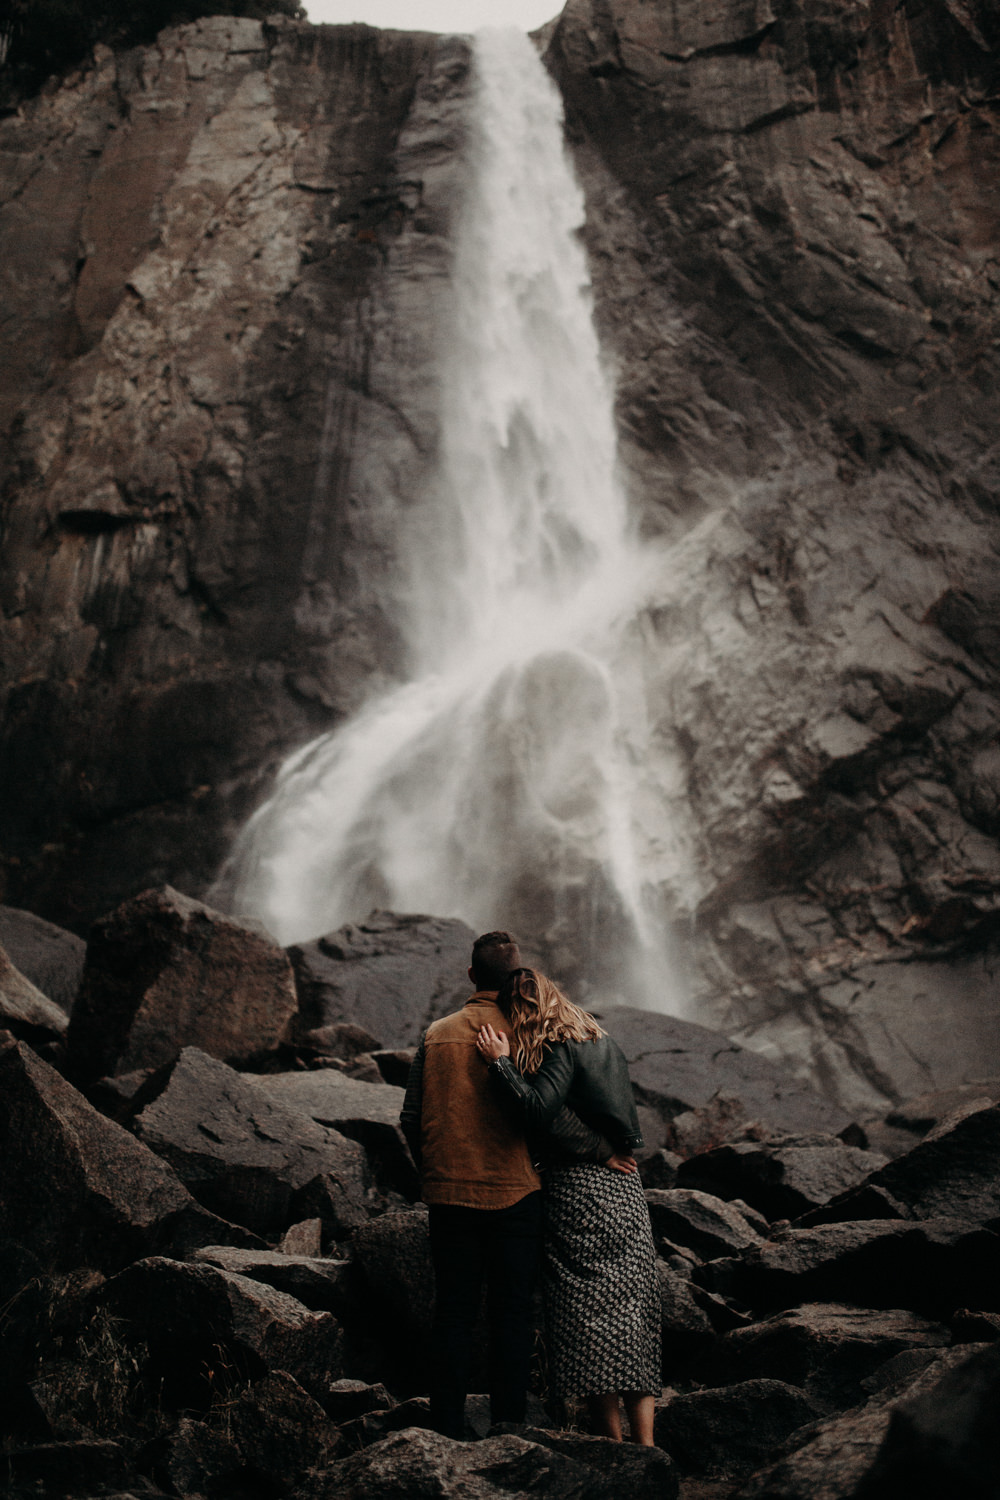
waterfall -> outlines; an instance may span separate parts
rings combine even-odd
[[[473,928],[510,927],[580,994],[675,1008],[664,941],[665,920],[643,871],[640,751],[645,706],[634,635],[645,564],[629,533],[625,495],[617,474],[613,403],[593,323],[588,268],[579,235],[585,205],[563,145],[561,99],[527,37],[513,30],[481,32],[475,41],[466,195],[455,237],[450,326],[444,331],[439,460],[433,491],[412,508],[400,539],[397,600],[408,650],[408,680],[371,701],[350,721],[299,750],[282,768],[272,795],[245,827],[234,855],[238,909],[255,913],[285,943],[313,938],[378,906],[464,918]]]

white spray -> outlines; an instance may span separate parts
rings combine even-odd
[[[579,236],[585,205],[564,149],[560,98],[527,37],[511,30],[477,36],[468,190],[455,242],[452,321],[443,365],[440,466],[434,493],[416,508],[399,552],[407,560],[400,583],[411,680],[369,703],[354,719],[288,759],[271,797],[246,826],[235,852],[238,910],[256,913],[283,943],[313,938],[376,907],[463,917],[473,928],[507,927],[527,938],[581,992],[674,1008],[664,950],[663,919],[640,873],[635,734],[643,697],[629,629],[642,588],[638,551],[629,542],[625,502],[617,473],[613,405],[594,329],[585,254]]]

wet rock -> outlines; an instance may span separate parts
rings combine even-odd
[[[727,1266],[721,1263],[701,1274],[715,1278],[736,1297],[758,1308],[789,1307],[805,1301],[845,1300],[876,1307],[909,1307],[937,1316],[950,1316],[961,1300],[971,1297],[986,1308],[1000,1300],[994,1270],[1000,1250],[1000,1239],[991,1232],[972,1228],[965,1220],[931,1219],[918,1225],[899,1221],[869,1220],[809,1228],[791,1228],[748,1250]]]
[[[783,1068],[704,1027],[665,1014],[618,1006],[604,1015],[602,1023],[626,1053],[638,1099],[654,1107],[669,1119],[707,1106],[721,1093],[740,1101],[746,1118],[763,1121],[771,1129],[787,1131],[820,1131],[836,1134],[853,1123],[847,1113],[812,1091]]]
[[[261,1078],[261,1086],[282,1106],[310,1117],[321,1126],[330,1128],[360,1143],[367,1155],[379,1186],[384,1191],[397,1191],[412,1200],[419,1196],[419,1180],[399,1120],[404,1095],[402,1090],[384,1083],[373,1084],[328,1070],[270,1075]]]
[[[755,1475],[739,1493],[742,1500],[854,1500],[880,1449],[898,1406],[931,1391],[970,1356],[968,1349],[940,1351],[933,1363],[914,1377],[889,1387],[859,1406],[823,1422],[804,1434],[806,1440]],[[952,1492],[948,1488],[926,1491],[917,1486],[909,1494],[941,1495]]]
[[[760,1379],[779,1380],[800,1388],[822,1412],[860,1403],[865,1397],[862,1381],[892,1356],[910,1349],[944,1349],[950,1345],[950,1332],[945,1325],[903,1310],[874,1310],[850,1305],[815,1303],[771,1316],[750,1326],[730,1332],[721,1339],[712,1358],[712,1373],[726,1383]]]
[[[872,1465],[856,1490],[857,1500],[908,1500],[912,1496],[959,1495],[985,1499],[1000,1492],[1000,1431],[996,1419],[1000,1389],[1000,1349],[993,1347],[976,1352],[942,1372],[930,1385],[912,1390],[894,1406],[886,1435]]]
[[[260,1233],[277,1235],[300,1217],[294,1206],[297,1192],[320,1178],[327,1180],[340,1208],[327,1211],[324,1221],[332,1233],[344,1232],[365,1219],[369,1202],[370,1177],[363,1148],[276,1097],[268,1078],[243,1075],[195,1047],[186,1047],[170,1070],[161,1075],[162,1091],[138,1114],[133,1127],[138,1138],[169,1163],[192,1193],[209,1208]]]
[[[972,1224],[989,1225],[1000,1220],[1000,1105],[983,1104],[970,1113],[946,1118],[909,1152],[879,1169],[856,1191],[840,1195],[826,1207],[809,1216],[809,1223],[828,1222],[868,1216],[864,1211],[874,1195],[889,1199],[901,1218],[929,1218],[935,1216],[961,1218]]]
[[[412,1046],[432,1020],[460,1006],[471,992],[466,976],[475,934],[461,921],[374,911],[364,922],[348,925],[313,942],[289,948],[303,1013],[315,1027],[347,1022],[365,1027],[391,1049]]]
[[[67,1030],[68,1020],[66,1013],[39,990],[14,966],[4,949],[0,946],[0,1027],[34,1045],[61,1040]]]
[[[414,1496],[461,1493],[463,1500],[511,1500],[511,1496],[542,1493],[550,1500],[614,1500],[621,1494],[617,1485],[576,1460],[514,1435],[495,1436],[476,1443],[459,1443],[418,1427],[402,1430],[311,1477],[310,1483],[300,1491],[304,1500],[394,1500],[414,1500]]]
[[[165,886],[128,900],[91,929],[81,987],[68,1034],[68,1065],[74,1077],[90,1082],[103,1075],[169,1063],[184,1046],[195,1046],[215,1057],[236,1063],[251,1061],[279,1047],[298,1009],[294,981],[286,955],[259,929],[238,922]]]
[[[86,944],[76,935],[32,913],[0,905],[0,942],[14,966],[51,1001],[68,1013],[76,999],[85,960]]]
[[[223,1246],[205,1246],[192,1252],[190,1259],[251,1280],[259,1281],[293,1297],[312,1310],[333,1312],[342,1320],[350,1313],[356,1290],[350,1262],[331,1258],[295,1257],[281,1251],[241,1250]]]
[[[676,1500],[678,1489],[677,1472],[671,1456],[654,1448],[644,1448],[578,1432],[541,1428],[530,1424],[516,1430],[517,1435],[528,1441],[550,1449],[586,1466],[633,1500]],[[492,1430],[498,1434],[516,1431],[513,1427],[503,1424]]]
[[[688,1248],[704,1259],[714,1259],[759,1243],[761,1237],[733,1207],[710,1194],[687,1188],[666,1190],[651,1189],[645,1192],[655,1239],[666,1239]]]
[[[239,1386],[275,1370],[285,1371],[309,1392],[319,1394],[341,1374],[342,1340],[339,1323],[329,1312],[314,1312],[292,1297],[265,1284],[203,1264],[180,1263],[160,1256],[139,1261],[110,1280],[95,1297],[95,1306],[120,1321],[121,1334],[141,1363],[146,1381],[162,1382],[163,1401],[170,1410],[206,1411],[219,1396],[219,1384]]]
[[[817,1419],[820,1413],[800,1389],[777,1380],[761,1379],[673,1396],[657,1404],[654,1426],[655,1442],[669,1453],[682,1473],[709,1477],[738,1479],[747,1477],[796,1431]]]
[[[786,1137],[765,1142],[748,1141],[718,1146],[683,1164],[678,1173],[678,1186],[695,1185],[724,1199],[743,1198],[769,1220],[795,1219],[858,1185],[887,1163],[885,1156],[851,1147],[835,1137],[813,1135]]]
[[[213,1215],[196,1202],[172,1169],[139,1141],[94,1109],[70,1084],[9,1033],[0,1037],[0,1153],[5,1168],[0,1176],[0,1217],[16,1227],[19,1239],[50,1263],[69,1268],[82,1262],[110,1271],[132,1259],[163,1248],[183,1249],[206,1243],[259,1244],[254,1235]]]

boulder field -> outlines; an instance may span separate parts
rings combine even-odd
[[[5,959],[5,1031],[0,1032],[0,1299],[5,1355],[0,1377],[0,1472],[16,1500],[106,1497],[367,1500],[435,1494],[473,1500],[617,1500],[624,1487],[639,1500],[862,1500],[895,1495],[996,1497],[1000,1458],[994,1408],[1000,1389],[1000,1105],[990,1098],[912,1101],[876,1151],[860,1126],[777,1067],[714,1036],[686,1022],[649,1015],[649,1049],[631,1062],[648,1142],[639,1156],[658,1259],[664,1378],[650,1451],[589,1436],[581,1409],[547,1399],[543,1324],[527,1426],[490,1429],[486,1397],[469,1398],[467,1440],[459,1444],[429,1431],[426,1355],[433,1299],[427,1215],[398,1121],[405,1029],[376,1036],[357,1023],[317,1018],[314,993],[289,1013],[288,960],[264,935],[162,887],[97,923],[68,1027],[43,1029],[21,1016],[26,993],[63,1012]],[[434,920],[378,913],[371,926],[415,947],[413,1014],[422,1017],[460,978],[448,943],[435,973],[427,955]],[[144,1013],[102,1079],[71,1072],[113,1020]],[[395,977],[357,941],[351,984],[392,1016]],[[626,1040],[640,1036],[640,1012],[606,1017]],[[473,1384],[486,1379],[481,1344]],[[271,994],[274,1026],[261,1028]]]

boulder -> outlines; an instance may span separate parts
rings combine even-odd
[[[673,1117],[667,1128],[667,1145],[683,1159],[695,1156],[737,1136],[745,1134],[748,1128],[746,1104],[738,1095],[721,1090],[700,1107],[685,1111]],[[760,1133],[766,1133],[764,1126],[759,1126]],[[756,1128],[751,1124],[749,1130]]]
[[[375,1049],[371,1055],[384,1081],[391,1085],[405,1090],[408,1080],[410,1071],[416,1052],[416,1048],[398,1048],[394,1049]]]
[[[226,1433],[198,1419],[182,1416],[176,1428],[158,1443],[149,1456],[150,1471],[157,1483],[165,1487],[169,1493],[182,1496],[200,1496],[226,1491],[236,1480],[242,1466],[240,1453],[235,1443]]]
[[[368,1029],[389,1049],[413,1046],[431,1021],[459,1007],[472,992],[466,976],[475,934],[462,921],[375,911],[362,922],[350,924],[315,941],[289,948],[305,1024],[317,1027],[347,1021]]]
[[[758,1379],[671,1396],[657,1403],[654,1424],[655,1443],[671,1455],[681,1473],[708,1477],[737,1479],[747,1477],[795,1432],[818,1418],[820,1412],[798,1387],[773,1379]]]
[[[859,1488],[876,1458],[899,1405],[932,1392],[970,1357],[968,1348],[939,1351],[932,1364],[910,1378],[885,1388],[865,1402],[798,1434],[805,1440],[761,1470],[739,1492],[740,1500],[859,1500]],[[928,1491],[917,1486],[902,1494],[924,1496],[928,1500],[971,1493],[958,1486],[946,1486]],[[878,1491],[878,1500],[889,1500],[890,1490]]]
[[[288,1491],[305,1470],[323,1468],[333,1459],[343,1442],[341,1435],[320,1404],[284,1370],[274,1370],[239,1395],[228,1416],[229,1432],[240,1456],[244,1483],[247,1479],[271,1493]]]
[[[198,1413],[272,1370],[283,1370],[317,1398],[341,1374],[342,1338],[339,1322],[328,1312],[313,1312],[294,1298],[263,1283],[204,1264],[181,1263],[161,1256],[138,1261],[107,1282],[94,1297],[94,1306],[117,1320],[120,1335],[141,1365],[145,1382],[161,1383],[166,1408]]]
[[[74,1440],[43,1443],[29,1447],[5,1449],[2,1460],[5,1480],[5,1493],[12,1497],[26,1495],[43,1497],[109,1495],[123,1492],[136,1483],[138,1478],[123,1447],[114,1441],[82,1437]]]
[[[302,1257],[319,1257],[322,1252],[322,1221],[318,1218],[311,1218],[292,1225],[284,1233],[278,1245],[278,1249],[287,1256]]]
[[[386,1410],[393,1405],[393,1399],[384,1385],[380,1383],[371,1384],[357,1379],[343,1378],[330,1383],[324,1395],[323,1405],[328,1415],[338,1426],[374,1411]]]
[[[687,1363],[691,1356],[710,1346],[714,1339],[713,1326],[709,1318],[698,1304],[690,1283],[662,1260],[657,1259],[656,1270],[660,1297],[664,1371],[668,1373]]]
[[[727,1200],[742,1198],[770,1220],[794,1219],[858,1185],[887,1163],[885,1156],[847,1145],[837,1137],[814,1134],[759,1141],[744,1141],[721,1145],[684,1162],[678,1171],[678,1186],[693,1186]]]
[[[12,964],[41,992],[65,1012],[70,1012],[77,995],[85,959],[86,944],[80,937],[32,913],[15,908],[0,906],[0,947],[4,948]]]
[[[944,1325],[905,1310],[875,1310],[841,1304],[815,1303],[770,1316],[758,1323],[732,1331],[719,1340],[708,1370],[715,1384],[759,1379],[778,1380],[800,1387],[821,1412],[858,1404],[865,1396],[863,1381],[888,1359],[906,1349],[945,1349],[950,1343],[950,1330]]]
[[[963,1220],[934,1219],[921,1223],[872,1220],[784,1230],[725,1264],[718,1263],[701,1274],[716,1287],[757,1308],[791,1307],[806,1301],[846,1301],[877,1307],[906,1307],[947,1318],[965,1301],[990,1310],[1000,1305],[1000,1287],[995,1269],[1000,1262],[1000,1237],[989,1231],[973,1228]]]
[[[721,1257],[760,1243],[760,1236],[735,1208],[710,1194],[691,1189],[678,1188],[665,1190],[651,1189],[645,1192],[655,1240],[665,1239],[692,1250],[704,1260]]]
[[[33,1044],[60,1040],[68,1029],[67,1013],[43,993],[15,967],[4,948],[0,945],[0,1027]]]
[[[432,1429],[429,1398],[425,1396],[416,1396],[398,1403],[392,1402],[387,1407],[373,1409],[346,1423],[342,1429],[345,1448],[349,1451],[356,1451],[381,1441],[392,1433],[409,1428]],[[485,1436],[485,1432],[475,1434],[466,1420],[466,1437]],[[478,1398],[471,1397],[472,1403]]]
[[[328,1231],[336,1236],[364,1221],[370,1201],[371,1181],[363,1148],[286,1102],[269,1087],[271,1080],[241,1074],[198,1048],[189,1047],[160,1075],[161,1091],[136,1117],[133,1126],[136,1136],[170,1164],[191,1192],[205,1206],[260,1233],[276,1236],[301,1217],[294,1206],[296,1193],[320,1177],[330,1182],[338,1208],[323,1218]]]
[[[1000,1490],[1000,1348],[994,1346],[971,1353],[967,1358],[933,1374],[937,1377],[914,1388],[895,1404],[881,1448],[855,1493],[855,1500],[909,1500],[913,1497],[962,1496],[966,1500],[996,1500]]]
[[[381,1047],[381,1042],[362,1026],[350,1021],[341,1021],[313,1028],[300,1035],[299,1049],[304,1052],[314,1052],[318,1056],[348,1060],[378,1051]]]
[[[351,1249],[366,1296],[367,1316],[381,1333],[390,1354],[397,1358],[410,1351],[417,1362],[425,1361],[435,1296],[426,1209],[416,1208],[385,1214],[356,1229],[351,1239]]]
[[[807,1217],[810,1224],[873,1216],[867,1209],[889,1202],[901,1218],[955,1217],[980,1226],[1000,1222],[1000,1106],[984,1102],[970,1113],[960,1112],[943,1120],[911,1151],[881,1167],[867,1178],[864,1185],[839,1197]]]
[[[983,1099],[1000,1103],[1000,1078],[990,1078],[955,1085],[949,1088],[930,1091],[906,1100],[893,1107],[884,1118],[888,1127],[906,1132],[912,1136],[922,1137],[941,1124],[956,1110],[969,1103]]]
[[[225,1246],[206,1246],[194,1250],[189,1258],[192,1262],[210,1265],[234,1275],[261,1282],[295,1298],[305,1306],[317,1311],[330,1311],[342,1320],[349,1314],[356,1292],[356,1279],[350,1261],[317,1257],[295,1257],[281,1251],[235,1249]]]
[[[183,1250],[208,1243],[254,1246],[260,1243],[252,1233],[219,1219],[195,1201],[171,1167],[117,1124],[104,1118],[60,1075],[8,1033],[0,1035],[0,1221],[17,1229],[17,1238],[51,1265],[72,1267],[81,1263],[115,1271],[132,1259],[163,1249]]]
[[[213,1056],[234,1063],[248,1063],[274,1051],[285,1038],[298,1008],[294,980],[287,956],[262,930],[225,916],[167,886],[143,892],[94,924],[90,934],[81,985],[67,1037],[69,1071],[74,1078],[90,1083],[103,1075],[166,1064],[185,1046],[196,1046]]]
[[[549,1447],[512,1434],[496,1436],[474,1443],[458,1442],[422,1428],[410,1426],[313,1475],[298,1489],[297,1500],[415,1500],[419,1497],[454,1496],[466,1500],[509,1500],[528,1495],[544,1495],[547,1500],[620,1500],[621,1490],[615,1480]]]
[[[618,1006],[605,1012],[601,1023],[622,1048],[628,1060],[638,1100],[659,1110],[668,1119],[708,1106],[721,1092],[740,1101],[746,1118],[764,1122],[770,1129],[783,1132],[817,1131],[837,1135],[854,1123],[846,1112],[819,1095],[785,1069],[705,1027],[663,1013]]]
[[[530,1425],[516,1428],[508,1424],[501,1424],[492,1430],[497,1435],[514,1431],[526,1441],[538,1444],[582,1464],[618,1488],[619,1495],[627,1494],[630,1500],[675,1500],[678,1492],[678,1474],[671,1457],[657,1448],[647,1448],[575,1431],[555,1430]]]
[[[261,1086],[284,1107],[309,1116],[321,1126],[329,1127],[360,1143],[366,1152],[379,1186],[384,1191],[396,1191],[413,1200],[419,1197],[419,1181],[415,1166],[399,1122],[404,1096],[404,1090],[385,1083],[375,1084],[325,1070],[269,1075],[260,1079]]]
[[[661,1148],[639,1158],[639,1175],[645,1189],[670,1189],[676,1186],[677,1174],[682,1158],[672,1151]]]

